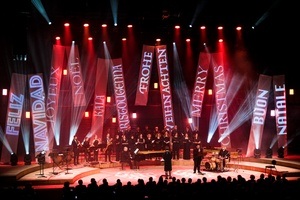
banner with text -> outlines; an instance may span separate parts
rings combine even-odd
[[[35,156],[39,154],[40,152],[45,151],[46,151],[46,155],[48,155],[50,150],[49,145],[49,139],[47,128],[45,99],[45,95],[43,79],[42,74],[33,74],[28,76],[29,87],[30,101],[31,109],[32,123],[35,151]]]
[[[70,51],[68,61],[68,70],[70,74],[70,78],[72,89],[73,105],[76,107],[82,106],[86,106],[86,99],[85,95],[84,82],[81,70],[81,66],[79,54],[78,47],[77,45],[72,45],[70,49]]]
[[[53,141],[54,137],[56,139],[56,143],[59,144],[59,134],[55,134],[55,130],[60,130],[60,128],[61,120],[57,118],[59,97],[61,84],[62,75],[62,71],[64,62],[65,52],[65,47],[60,45],[54,45],[53,44],[51,65],[49,82],[47,99],[46,100],[46,111],[47,123],[49,139],[49,146],[53,148]]]
[[[228,119],[228,107],[226,98],[227,94],[226,82],[225,77],[225,70],[223,62],[223,57],[222,53],[214,53],[212,58],[214,82],[214,88],[215,96],[216,108],[218,124],[219,136],[221,139],[221,144],[222,146],[231,147],[231,143],[230,134],[228,131],[229,124]]]
[[[210,63],[210,58],[211,58],[209,53],[206,53],[200,52],[198,62],[197,72],[196,74],[194,86],[192,95],[191,110],[191,116],[194,117],[201,117],[202,106],[205,93],[205,89],[208,71]]]
[[[96,134],[100,141],[102,140],[103,127],[104,123],[105,112],[106,98],[106,94],[108,77],[109,61],[108,59],[104,59],[98,58],[97,63],[96,81],[95,84],[94,104],[93,109],[92,120],[91,131],[92,135]]]
[[[172,93],[170,80],[168,63],[167,50],[166,45],[159,45],[161,46],[156,46],[156,54],[157,66],[159,78],[160,89],[162,105],[163,118],[164,122],[164,126],[167,130],[171,130],[174,128],[175,124],[174,114],[173,112]]]
[[[265,124],[265,119],[268,105],[268,101],[270,93],[272,77],[265,75],[260,74],[262,75],[259,76],[258,87],[257,89],[255,103],[253,111],[252,121],[249,138],[248,143],[247,153],[246,155],[247,157],[255,155],[254,154],[254,150],[256,149],[260,149],[264,126]]]
[[[278,141],[278,148],[281,147],[286,147],[287,145],[287,120],[286,99],[286,95],[285,80],[285,76],[283,75],[276,75],[278,76],[273,76],[273,91],[274,95],[275,111],[276,115],[275,116],[276,122],[276,126]],[[286,155],[287,153],[286,148],[284,148],[285,150],[284,154]]]
[[[112,59],[111,70],[113,80],[114,88],[114,92],[117,110],[119,126],[119,130],[121,131],[125,131],[130,125],[130,121],[129,117],[127,99],[126,93],[124,76],[123,72],[122,59]]]
[[[138,82],[136,94],[135,105],[137,105],[146,106],[148,101],[148,95],[150,83],[151,75],[151,71],[153,63],[154,50],[154,46],[143,45],[142,56],[140,65],[140,69]]]
[[[9,94],[9,98],[8,102],[6,122],[5,131],[5,135],[7,143],[3,142],[2,148],[1,159],[2,163],[6,163],[10,162],[10,153],[12,152],[17,153],[18,144],[18,140],[20,129],[21,122],[22,118],[23,104],[24,104],[26,80],[26,75],[19,74],[13,73],[12,76],[10,89]]]

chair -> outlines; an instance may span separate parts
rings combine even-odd
[[[276,160],[272,160],[271,163],[273,165],[266,165],[265,168],[265,172],[266,174],[268,168],[269,170],[269,174],[272,174],[272,171],[275,170],[276,170],[277,173],[276,164]]]

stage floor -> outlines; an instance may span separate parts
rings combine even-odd
[[[71,164],[67,166],[65,165],[54,165],[50,163],[46,164],[44,168],[42,168],[37,163],[33,163],[30,165],[19,164],[16,166],[0,165],[0,179],[3,187],[11,182],[20,186],[24,186],[26,183],[30,183],[37,189],[58,188],[62,188],[65,181],[71,182],[71,186],[77,185],[77,180],[82,179],[84,184],[89,184],[92,178],[95,178],[99,185],[101,184],[103,179],[107,179],[110,185],[114,185],[119,178],[124,185],[129,181],[133,184],[137,184],[138,179],[143,179],[146,183],[151,176],[156,182],[162,174],[164,176],[164,167],[162,161],[149,161],[146,163],[141,163],[139,169],[130,169],[127,165],[122,171],[120,163],[116,162],[110,163],[83,163],[76,166]],[[209,182],[213,179],[217,179],[218,176],[235,178],[239,175],[243,177],[247,180],[250,179],[250,175],[254,175],[258,179],[263,172],[266,176],[270,173],[269,169],[264,168],[269,165],[273,159],[277,161],[276,169],[271,170],[272,175],[286,175],[288,180],[298,180],[300,177],[300,161],[299,156],[281,159],[275,158],[261,158],[257,159],[251,158],[243,158],[243,160],[231,160],[227,167],[225,172],[221,172],[217,170],[213,170],[207,169],[205,165],[201,164],[201,170],[205,175],[195,174],[193,172],[193,160],[173,160],[173,165],[172,176],[178,179],[185,178],[187,181],[190,177],[194,183],[198,179],[203,179],[205,176]]]

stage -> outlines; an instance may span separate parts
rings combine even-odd
[[[117,179],[120,179],[124,185],[129,181],[133,184],[137,183],[138,179],[142,179],[147,182],[150,176],[157,181],[160,176],[164,174],[163,160],[153,160],[144,160],[140,162],[139,169],[131,169],[127,165],[122,171],[120,162],[98,162],[82,163],[76,166],[72,164],[64,165],[57,165],[54,163],[47,163],[42,167],[37,163],[31,163],[31,165],[24,165],[24,163],[19,163],[15,166],[5,165],[0,165],[0,177],[1,187],[8,187],[11,185],[16,185],[21,187],[29,183],[36,189],[58,188],[62,188],[65,181],[70,182],[71,186],[77,185],[77,180],[82,179],[85,185],[86,184],[90,183],[91,178],[95,178],[100,185],[105,177],[111,185],[115,184]],[[215,169],[208,169],[207,160],[203,160],[201,164],[201,170],[205,175],[195,174],[193,172],[193,163],[192,159],[188,160],[181,159],[172,161],[172,176],[177,179],[190,178],[194,181],[200,178],[206,177],[209,182],[213,179],[217,180],[217,176],[227,177],[230,176],[235,179],[239,174],[246,179],[250,179],[250,175],[254,175],[257,179],[261,173],[268,174],[286,176],[288,180],[297,180],[300,176],[300,156],[289,156],[285,158],[245,158],[233,159],[228,163],[224,172],[219,171]],[[275,168],[270,169],[265,167],[271,165],[272,160],[276,160]]]

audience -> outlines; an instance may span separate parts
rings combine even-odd
[[[135,186],[129,180],[126,184],[122,184],[121,180],[117,179],[115,184],[109,186],[107,179],[103,179],[99,186],[93,177],[87,187],[83,183],[81,179],[80,179],[75,187],[71,187],[68,181],[64,182],[63,188],[54,190],[62,195],[60,199],[65,200],[95,200],[99,199],[112,200],[118,200],[116,199],[125,200],[130,199],[134,200],[143,199],[150,199],[154,200],[159,199],[168,199],[177,200],[181,199],[190,200],[198,199],[201,197],[210,197],[214,199],[246,200],[259,199],[263,197],[267,197],[274,200],[289,200],[300,195],[300,179],[288,181],[285,176],[278,175],[274,176],[261,174],[258,178],[251,174],[248,180],[240,175],[236,177],[223,177],[220,175],[208,182],[207,177],[198,178],[194,183],[191,178],[183,178],[179,179],[173,176],[172,179],[167,180],[160,176],[157,182],[153,180],[153,177],[149,177],[147,182],[140,178]],[[4,196],[7,195],[22,199],[48,199],[44,197],[38,198],[36,190],[29,184],[22,189],[16,187],[8,188],[2,188],[0,191]]]

